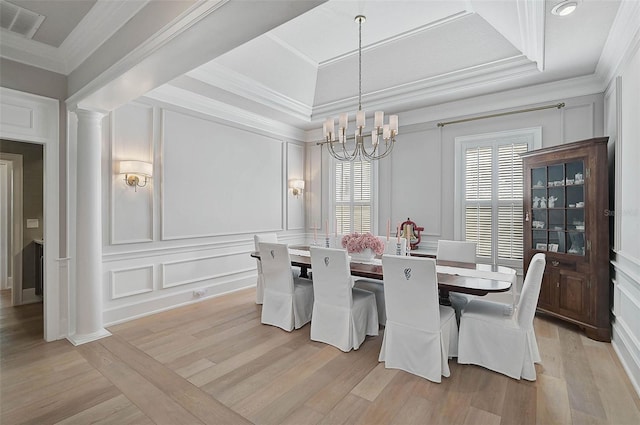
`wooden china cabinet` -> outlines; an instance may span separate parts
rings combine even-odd
[[[531,151],[523,154],[524,168],[524,257],[525,273],[534,254],[541,252],[546,253],[546,265],[538,305],[538,311],[572,322],[583,328],[588,337],[602,341],[610,341],[609,253],[607,145],[608,137],[602,137]]]

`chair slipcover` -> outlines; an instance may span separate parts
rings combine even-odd
[[[383,267],[387,314],[387,321],[379,360],[384,361],[386,368],[401,369],[434,382],[441,382],[441,376],[450,377],[448,358],[457,356],[458,332],[454,310],[450,307],[439,305],[438,299],[437,276],[435,259],[383,255]]]
[[[374,279],[360,278],[354,283],[356,288],[367,290],[375,294],[378,313],[378,319],[379,325],[384,326],[386,322],[386,314],[384,290],[384,285],[382,281]],[[390,238],[388,242],[385,236],[378,236],[379,239],[382,240],[385,245],[385,250],[384,254],[393,255],[397,255],[397,238]],[[400,238],[400,256],[406,256],[406,238]]]
[[[545,254],[539,253],[532,258],[523,286],[522,292],[514,314],[510,316],[504,315],[504,310],[499,303],[487,302],[473,300],[468,303],[461,315],[458,364],[476,364],[516,379],[536,380],[535,363],[541,362],[533,325],[545,264]]]
[[[256,259],[257,265],[257,271],[258,273],[256,287],[256,304],[263,304],[264,284],[264,280],[262,268],[262,264],[260,259]],[[277,234],[273,233],[267,233],[269,234],[258,235],[254,235],[254,242],[256,251],[260,252],[259,245],[260,242],[271,243],[278,243]]]
[[[313,286],[310,280],[298,277],[294,277],[291,271],[291,263],[287,245],[283,244],[264,243],[260,242],[259,247],[261,254],[262,267],[264,279],[264,294],[262,312],[262,323],[276,326],[288,331],[300,328],[310,321],[313,307]]]
[[[310,247],[313,278],[314,301],[310,336],[312,340],[330,344],[346,352],[352,349],[358,349],[367,335],[378,336],[378,316],[374,294],[364,290],[352,287],[353,283],[346,250],[328,248]]]

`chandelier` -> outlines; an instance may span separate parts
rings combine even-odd
[[[324,140],[316,145],[326,145],[331,156],[340,161],[378,160],[389,155],[393,149],[395,137],[398,133],[398,115],[389,115],[389,124],[384,124],[384,111],[376,111],[374,115],[374,124],[372,132],[365,131],[366,123],[365,112],[362,108],[362,23],[366,21],[366,17],[360,14],[354,18],[359,26],[359,44],[358,48],[359,78],[358,107],[356,114],[356,128],[354,136],[348,135],[349,114],[345,112],[339,115],[338,129],[336,133],[334,118],[327,118],[323,125],[323,134]],[[365,139],[371,137],[371,144],[370,148],[365,147]]]

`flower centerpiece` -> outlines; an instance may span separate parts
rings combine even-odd
[[[373,259],[375,255],[382,255],[385,250],[385,245],[382,240],[370,233],[364,233],[362,234],[355,232],[343,236],[341,243],[343,247],[347,249],[348,253],[352,255],[352,257],[356,259],[367,260],[369,261]]]

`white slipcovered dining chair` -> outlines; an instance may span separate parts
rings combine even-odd
[[[401,369],[434,382],[441,382],[441,376],[450,377],[448,358],[457,356],[458,330],[454,311],[451,307],[439,305],[436,266],[435,259],[384,255],[382,259],[386,299],[387,319],[383,342],[378,361],[384,361],[386,368]]]
[[[258,273],[256,285],[256,304],[263,304],[264,284],[264,280],[262,268],[262,264],[260,259],[256,259],[257,265],[257,271]],[[268,233],[259,235],[258,234],[254,235],[254,241],[255,249],[258,253],[260,252],[259,243],[278,243],[277,233]]]
[[[378,321],[380,326],[385,326],[386,320],[386,314],[384,288],[384,284],[381,280],[362,278],[358,278],[355,282],[354,287],[370,291],[375,294],[376,302],[378,313]],[[406,256],[406,238],[400,238],[400,254],[398,254],[398,245],[397,238],[389,238],[388,242],[384,236],[378,236],[379,239],[382,240],[385,245],[385,250],[384,254]]]
[[[378,316],[374,293],[353,287],[353,280],[350,273],[349,261],[346,250],[329,248],[312,247],[310,247],[313,278],[314,301],[310,336],[312,340],[326,343],[334,346],[345,352],[359,348],[367,335],[374,336],[378,335]]]
[[[461,316],[458,364],[475,364],[517,379],[523,378],[532,381],[536,380],[535,363],[541,362],[533,325],[534,318],[546,262],[544,253],[538,253],[532,259],[527,272],[519,301],[512,315],[507,315],[499,303],[476,300],[470,301],[465,307]]]
[[[279,327],[287,331],[300,328],[310,321],[313,307],[313,286],[311,280],[293,276],[290,266],[291,262],[287,245],[283,244],[264,243],[260,242],[259,247],[261,257],[264,280],[264,294],[261,319],[262,323]]]

